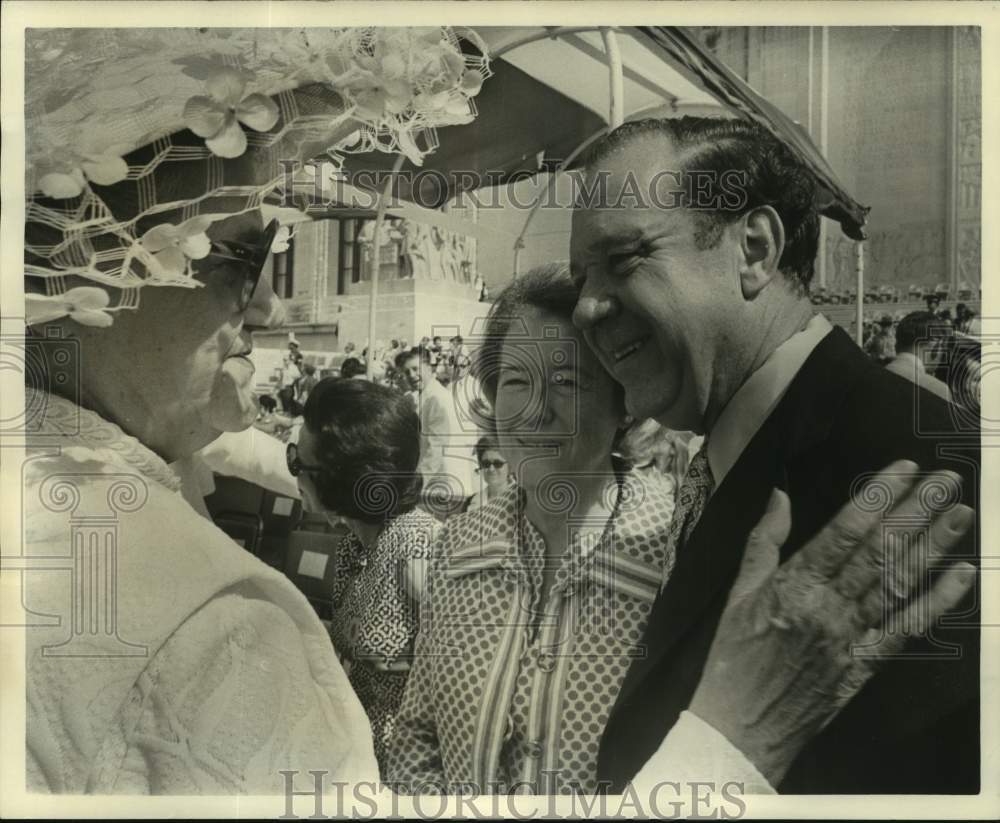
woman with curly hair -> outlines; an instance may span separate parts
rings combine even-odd
[[[304,411],[304,424],[297,443],[288,446],[288,467],[299,483],[306,510],[324,512],[331,524],[343,524],[350,532],[338,550],[333,596],[332,639],[372,725],[377,760],[383,764],[408,675],[426,563],[437,531],[437,519],[417,507],[423,483],[417,468],[420,453],[418,417],[409,398],[387,387],[360,380],[329,378],[319,382],[311,392]]]

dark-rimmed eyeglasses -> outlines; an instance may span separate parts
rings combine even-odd
[[[237,266],[241,271],[243,278],[238,304],[239,312],[245,312],[249,306],[257,286],[265,263],[269,254],[279,227],[277,219],[272,219],[265,228],[261,239],[256,243],[245,243],[231,240],[223,241],[213,241],[207,261],[223,261]]]
[[[480,469],[494,469],[498,470],[502,468],[506,465],[506,461],[498,460],[486,460],[479,463]]]
[[[297,445],[293,443],[289,443],[286,449],[286,461],[288,470],[293,477],[297,477],[303,473],[319,473],[323,471],[322,467],[305,464],[299,459]]]

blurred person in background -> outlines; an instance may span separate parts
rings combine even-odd
[[[306,363],[301,366],[302,375],[297,382],[295,388],[295,401],[298,408],[304,407],[310,393],[317,383],[319,379],[316,373],[316,367],[310,363]]]
[[[408,399],[391,389],[366,381],[327,377],[316,386],[307,402],[298,442],[287,447],[287,466],[297,481],[307,511],[324,514],[332,525],[344,524],[351,537],[340,544],[336,559],[331,636],[371,722],[377,759],[384,770],[386,754],[395,732],[395,719],[406,684],[418,622],[417,609],[438,524],[435,518],[418,507],[423,481],[418,469],[420,453],[419,419]]]
[[[433,484],[435,493],[441,495],[441,506],[434,508],[443,514],[450,510],[459,508],[475,489],[474,463],[462,455],[462,443],[467,437],[460,418],[456,396],[438,380],[431,362],[431,350],[414,349],[403,361],[403,370],[414,389],[413,395],[420,419],[421,452],[420,470],[428,487]]]
[[[928,363],[933,368],[938,359],[935,354],[946,341],[939,335],[935,335],[933,330],[941,328],[941,321],[929,312],[914,312],[905,316],[899,323],[896,329],[895,342],[896,357],[886,365],[886,369],[933,393],[947,401],[951,401],[951,393],[947,385],[928,372]]]
[[[293,356],[290,352],[284,356],[279,372],[278,383],[278,397],[283,411],[292,414],[292,406],[295,396],[297,382],[301,376],[301,372]]]
[[[865,348],[866,353],[876,362],[881,365],[885,365],[893,359],[895,352],[892,331],[894,322],[890,316],[884,315],[878,322],[877,327]]]
[[[504,492],[511,481],[507,462],[500,451],[498,442],[496,437],[492,435],[485,435],[477,442],[474,452],[476,456],[481,486],[480,490],[467,501],[464,511],[474,511],[482,508],[490,502],[497,498]]]
[[[340,371],[340,376],[347,379],[356,378],[366,379],[366,370],[365,363],[361,360],[355,357],[349,357],[341,364]]]

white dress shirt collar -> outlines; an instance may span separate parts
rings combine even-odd
[[[813,317],[802,331],[796,333],[778,347],[736,392],[723,410],[707,439],[707,455],[716,489],[720,486],[725,476],[735,464],[750,441],[777,404],[808,357],[819,343],[832,329],[831,323],[821,314]]]

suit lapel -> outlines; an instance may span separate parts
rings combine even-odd
[[[742,560],[746,538],[765,510],[773,486],[791,493],[788,467],[828,435],[846,391],[845,385],[857,371],[857,359],[865,357],[841,329],[834,328],[815,348],[783,396],[714,493],[686,544],[680,548],[670,580],[653,605],[642,641],[646,654],[631,665],[614,708],[618,710],[683,636],[702,621],[708,608],[730,589]],[[839,379],[830,379],[832,369]]]

